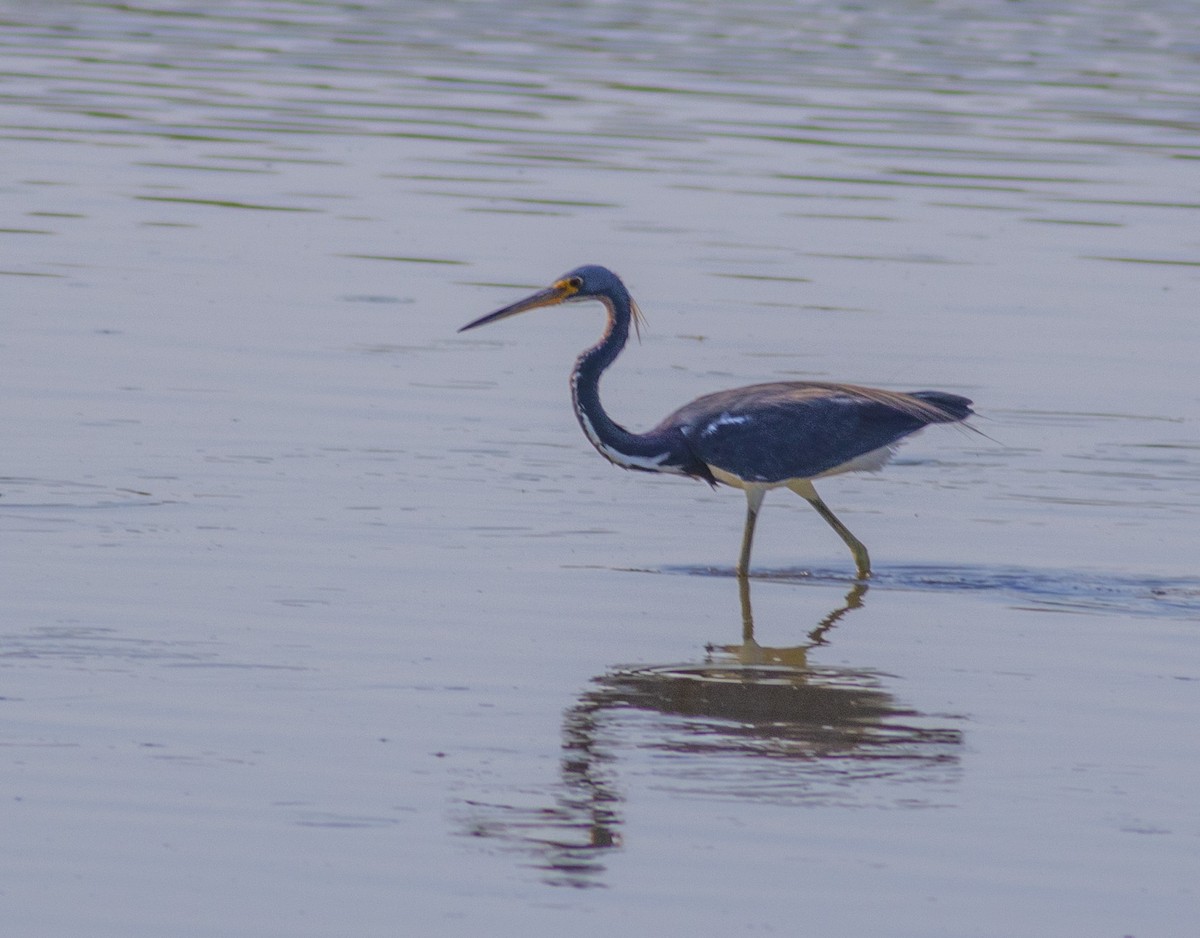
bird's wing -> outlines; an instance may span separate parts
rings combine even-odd
[[[969,414],[969,401],[946,394],[947,401],[925,399],[912,395],[848,385],[807,382],[784,382],[752,386],[706,395],[679,409],[660,424],[661,430],[672,426],[681,433],[698,460],[748,481],[771,483],[794,478],[812,478],[844,466],[869,453],[884,451],[928,423],[960,421],[964,416],[948,405],[953,398]],[[871,468],[863,465],[846,468]]]

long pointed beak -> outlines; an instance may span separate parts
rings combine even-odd
[[[559,304],[577,292],[566,283],[561,281],[551,286],[508,306],[495,311],[465,325],[458,330],[460,333],[534,309]]]

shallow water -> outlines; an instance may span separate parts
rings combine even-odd
[[[1195,377],[1200,256],[1199,31],[1191,3],[975,4],[419,3],[0,4],[4,457],[0,470],[0,782],[4,851],[0,913],[15,935],[397,934],[811,931],[823,935],[1177,935],[1193,928],[1200,868],[1197,517],[1200,513],[1200,392]],[[976,399],[982,435],[936,428],[907,444],[884,474],[827,480],[821,494],[871,549],[877,576],[863,590],[842,545],[800,499],[774,491],[759,526],[750,592],[732,576],[744,508],[737,492],[614,470],[590,450],[570,415],[564,374],[602,326],[599,309],[548,310],[459,337],[457,327],[586,261],[620,270],[651,323],[605,382],[606,403],[619,421],[642,429],[696,394],[755,381],[812,378],[953,391]]]

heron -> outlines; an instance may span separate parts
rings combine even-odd
[[[620,277],[604,266],[586,265],[573,269],[543,289],[460,327],[460,333],[534,309],[582,301],[599,301],[607,311],[607,324],[601,339],[578,357],[570,378],[572,406],[584,434],[605,459],[626,469],[683,476],[742,489],[748,502],[736,575],[747,578],[756,523],[766,492],[783,486],[805,499],[841,538],[851,552],[860,581],[871,577],[871,564],[866,546],[843,524],[817,493],[813,480],[853,471],[876,471],[884,467],[901,441],[931,424],[960,424],[973,415],[971,399],[931,389],[904,393],[849,384],[813,381],[785,381],[757,384],[706,394],[677,409],[646,433],[631,432],[613,420],[604,409],[599,392],[600,377],[625,348],[632,326],[639,331],[645,320]]]

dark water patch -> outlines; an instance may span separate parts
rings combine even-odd
[[[142,507],[170,504],[169,500],[155,499],[152,493],[130,488],[115,488],[97,484],[78,481],[16,477],[0,477],[0,509],[61,509],[65,508],[88,509],[105,509],[134,506]]]
[[[254,175],[271,175],[276,174],[277,170],[263,166],[249,167],[209,165],[198,161],[189,163],[174,163],[162,161],[144,161],[132,164],[150,168],[179,170],[187,172],[208,172],[231,173]]]
[[[717,272],[710,276],[728,279],[748,280],[768,282],[799,283],[812,283],[811,278],[794,276],[768,275],[748,273]]]
[[[334,812],[307,811],[298,813],[295,822],[298,826],[307,827],[342,829],[370,829],[389,828],[401,822],[399,818],[376,816],[345,814]]]
[[[1083,255],[1082,259],[1106,261],[1129,264],[1200,267],[1200,259],[1181,259],[1113,256]]]
[[[120,666],[149,661],[165,665],[197,665],[211,663],[216,655],[213,643],[193,640],[185,641],[136,637],[126,635],[115,629],[74,623],[69,623],[0,634],[0,659],[11,664],[18,659],[67,662],[75,666],[88,668]]]
[[[192,197],[144,196],[134,196],[137,200],[141,201],[184,204],[259,211],[290,212],[318,212],[320,209],[306,207],[274,205],[258,203],[250,203],[231,200],[196,198]]]
[[[1125,226],[1123,222],[1082,219],[1076,219],[1041,217],[1028,217],[1021,220],[1028,223],[1063,225],[1070,225],[1087,227],[1110,228],[1121,228]]]
[[[401,263],[447,265],[465,265],[469,262],[454,259],[406,256],[377,255],[352,253],[337,255],[350,259],[397,262]]]

